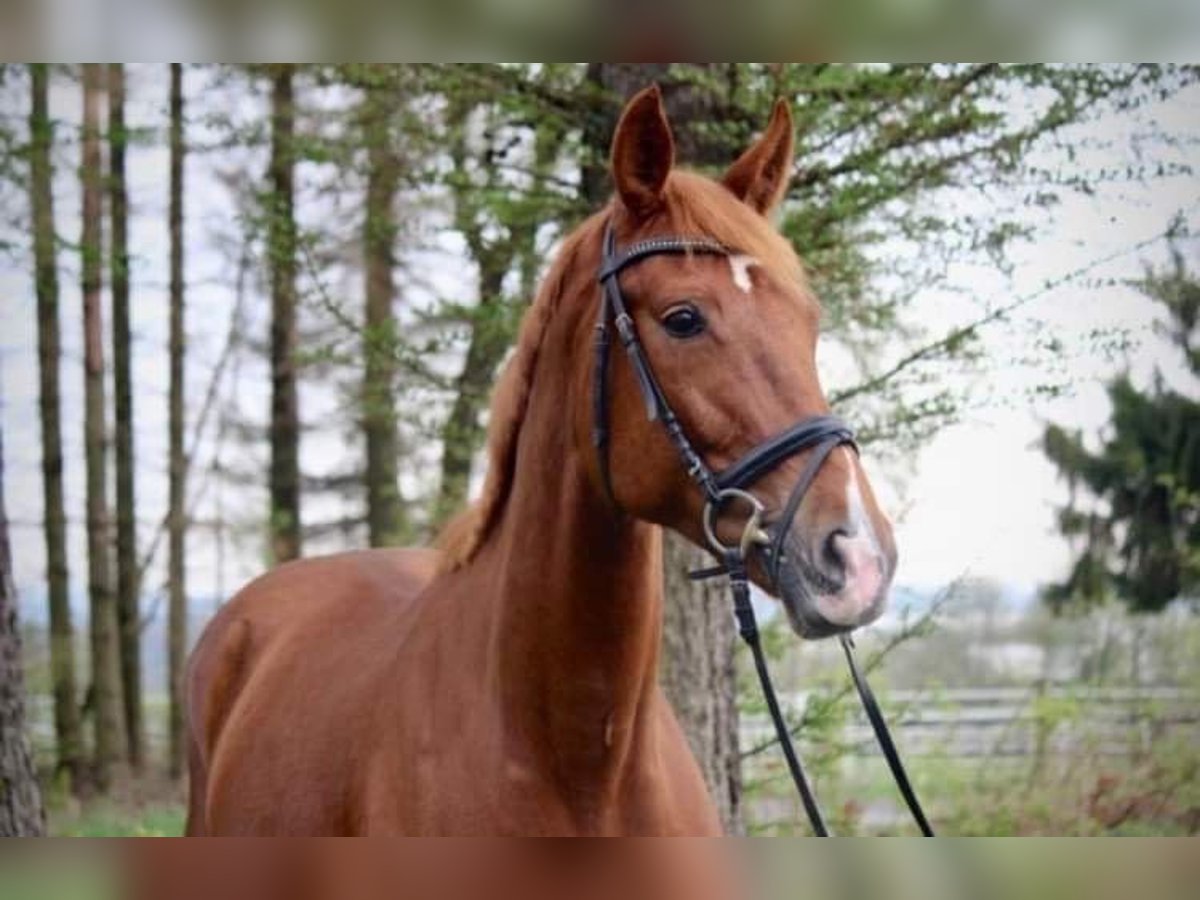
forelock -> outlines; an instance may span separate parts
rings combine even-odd
[[[790,243],[779,233],[767,219],[738,199],[722,185],[706,177],[685,171],[674,171],[666,184],[667,206],[665,216],[670,233],[681,236],[702,236],[710,238],[729,248],[731,252],[753,257],[757,264],[781,282],[794,284],[807,291],[808,283],[803,265]]]

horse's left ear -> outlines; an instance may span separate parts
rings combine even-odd
[[[766,214],[778,204],[786,192],[790,178],[794,152],[794,128],[789,104],[781,98],[776,103],[769,123],[763,135],[731,165],[722,179],[723,183],[733,194],[759,212]]]

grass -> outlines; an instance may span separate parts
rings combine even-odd
[[[0,900],[115,900],[118,895],[115,885],[117,878],[112,866],[99,856],[89,860],[65,859],[61,853],[57,858],[47,855],[34,859],[10,860],[0,871]]]
[[[61,837],[149,837],[182,835],[185,823],[185,785],[174,783],[159,775],[146,775],[136,778],[126,773],[118,778],[109,796],[80,801],[72,797],[58,785],[45,790],[49,835]]]
[[[169,837],[182,835],[185,822],[185,810],[181,804],[171,804],[144,806],[129,808],[117,802],[107,801],[101,803],[91,804],[76,813],[57,812],[52,809],[49,813],[51,836],[70,837]]]
[[[1200,755],[1192,733],[1164,736],[1143,753],[1121,755],[1085,750],[1067,755],[1049,754],[1039,762],[1029,757],[986,757],[910,756],[906,762],[915,787],[939,833],[958,836],[1185,836],[1200,833]],[[848,758],[812,774],[836,832],[843,835],[915,834],[883,761]],[[782,767],[772,760],[748,786],[747,822],[751,834],[780,835],[807,833],[803,813],[792,795],[791,783]]]
[[[974,760],[916,756],[908,761],[913,781],[939,831],[948,835],[1194,836],[1200,828],[1200,801],[1194,747],[1166,742],[1150,757],[1142,760],[1092,759],[1055,760],[1033,775],[1027,761],[1010,759]],[[50,834],[62,837],[146,837],[182,835],[186,815],[182,800],[172,796],[146,797],[92,801],[84,805],[55,802],[48,807]],[[855,763],[838,773],[822,773],[818,783],[836,832],[845,835],[913,833],[885,766]],[[771,776],[750,786],[750,833],[762,835],[804,833],[803,814],[791,794],[790,780],[772,766]],[[863,815],[870,808],[895,809],[895,823],[882,824]],[[0,900],[25,895],[8,893],[0,878]],[[71,898],[75,895],[65,891],[53,897]]]

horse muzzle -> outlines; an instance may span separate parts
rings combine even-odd
[[[774,591],[783,604],[793,628],[803,638],[821,638],[851,631],[876,620],[883,611],[895,564],[869,532],[850,534],[839,528],[820,538],[815,548],[796,533],[794,526],[782,541],[773,541],[773,546],[779,548],[780,558],[767,560]],[[776,526],[769,526],[766,531],[770,534]]]

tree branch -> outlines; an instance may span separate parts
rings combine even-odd
[[[1169,228],[1127,247],[1098,258],[1060,277],[1047,280],[1040,288],[993,309],[970,323],[951,330],[941,338],[914,351],[902,358],[885,371],[843,391],[832,393],[829,399],[832,406],[842,403],[856,396],[875,391],[912,366],[949,351],[988,325],[1001,320],[1013,312],[1099,267],[1142,250],[1158,242],[1169,239],[1171,232]],[[1189,213],[1200,207],[1199,203],[1188,208]]]

